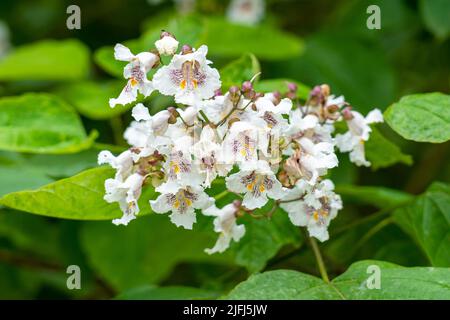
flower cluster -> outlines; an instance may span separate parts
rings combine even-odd
[[[370,123],[383,121],[380,111],[375,109],[364,117],[350,106],[343,98],[332,95],[328,85],[314,86],[306,100],[298,97],[296,84],[288,83],[285,92],[260,93],[255,90],[251,79],[222,93],[220,75],[207,58],[208,48],[204,45],[196,49],[185,44],[178,52],[178,42],[172,34],[163,31],[152,52],[143,52],[135,55],[121,43],[115,46],[115,59],[128,62],[123,72],[127,82],[118,98],[110,100],[111,107],[136,101],[139,92],[145,97],[154,91],[173,98],[178,107],[171,107],[152,115],[143,103],[137,103],[131,111],[134,119],[124,135],[131,148],[116,157],[106,150],[99,153],[99,164],[107,163],[117,170],[115,177],[107,180],[105,201],[118,202],[123,213],[122,218],[113,220],[115,224],[128,224],[139,212],[138,200],[145,185],[152,185],[159,195],[149,203],[154,213],[170,213],[170,220],[177,226],[192,230],[198,213],[214,217],[214,230],[220,234],[216,243],[207,253],[222,252],[228,248],[232,240],[238,241],[245,235],[245,226],[238,223],[240,217],[247,214],[254,216],[253,211],[269,203],[286,211],[292,223],[297,226],[305,226],[311,236],[323,241],[328,239],[328,225],[342,207],[340,196],[335,193],[332,181],[325,178],[328,170],[339,165],[335,149],[350,153],[350,160],[357,165],[369,166],[364,151],[364,142],[369,139]],[[213,183],[235,196],[236,200],[220,208],[209,194]],[[346,122],[348,129],[347,133],[335,134],[335,124],[339,122]],[[162,54],[170,57],[170,63],[164,65],[160,62]],[[146,74],[152,69],[157,69],[150,81]]]

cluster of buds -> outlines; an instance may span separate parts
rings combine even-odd
[[[371,129],[369,123],[383,121],[380,111],[375,109],[365,117],[350,108],[343,98],[332,95],[328,85],[314,86],[307,100],[302,102],[297,96],[297,85],[288,82],[285,95],[278,92],[257,92],[253,85],[256,76],[237,87],[221,88],[220,74],[206,57],[208,48],[204,45],[196,49],[185,44],[177,54],[178,43],[173,35],[165,31],[155,45],[160,55],[171,55],[171,61],[166,65],[155,64],[158,55],[147,52],[134,55],[120,43],[115,48],[116,59],[129,61],[123,73],[128,82],[118,99],[113,99],[111,105],[135,102],[137,95],[135,85],[144,96],[155,90],[164,95],[173,96],[178,105],[153,114],[141,102],[133,107],[132,114],[134,120],[123,134],[131,148],[115,157],[108,151],[100,152],[99,163],[107,163],[117,170],[115,177],[107,180],[105,201],[118,202],[123,212],[123,218],[113,220],[115,224],[128,224],[139,212],[138,201],[143,187],[151,184],[159,195],[149,203],[154,213],[170,213],[170,220],[177,226],[192,230],[198,213],[214,217],[214,229],[219,235],[217,242],[207,253],[222,252],[228,248],[232,240],[238,241],[245,235],[245,226],[237,223],[242,215],[254,215],[254,211],[270,202],[274,206],[266,215],[270,216],[278,206],[285,210],[294,225],[307,227],[310,235],[322,241],[328,240],[328,225],[342,207],[342,201],[335,192],[333,182],[324,178],[328,170],[338,166],[338,160],[335,151],[350,152],[350,160],[359,165],[371,165],[365,158],[363,142],[368,140]],[[212,185],[217,180],[216,186],[223,186],[223,192],[233,194],[237,200],[220,208],[216,205],[217,197],[210,196]],[[350,129],[344,134],[334,134],[335,123],[345,121]],[[157,68],[152,80],[146,78],[150,68]]]

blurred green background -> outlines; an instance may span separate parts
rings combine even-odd
[[[447,1],[391,0],[306,0],[302,1],[266,0],[264,17],[252,27],[228,22],[226,15],[229,1],[192,0],[192,7],[181,9],[183,1],[107,0],[92,1],[30,0],[1,0],[0,19],[4,24],[0,56],[0,96],[13,96],[28,92],[49,92],[57,95],[75,108],[87,133],[96,130],[99,136],[90,149],[63,155],[32,154],[27,152],[0,151],[0,196],[19,190],[32,189],[96,166],[96,154],[105,146],[118,152],[125,147],[121,134],[131,120],[128,107],[108,108],[108,98],[117,96],[125,82],[121,77],[122,64],[113,60],[112,45],[123,41],[135,52],[150,49],[164,27],[180,39],[193,45],[205,44],[209,46],[209,57],[219,69],[248,52],[256,55],[262,71],[261,79],[292,79],[309,87],[327,82],[335,94],[343,94],[355,108],[365,114],[373,108],[385,109],[404,95],[419,92],[450,92],[450,12]],[[200,219],[196,232],[178,230],[163,216],[146,216],[125,228],[112,225],[110,221],[86,222],[45,218],[0,207],[0,298],[79,298],[96,299],[113,298],[120,294],[131,297],[142,289],[151,292],[153,285],[191,287],[178,290],[179,297],[216,297],[225,293],[253,271],[284,268],[317,274],[313,257],[296,234],[274,219],[275,229],[259,221],[254,228],[253,238],[233,247],[230,253],[209,257],[202,250],[215,241],[209,221]],[[415,194],[423,193],[433,180],[450,181],[449,143],[434,145],[403,140],[384,124],[379,129],[387,139],[396,143],[404,154],[403,160],[384,163],[373,169],[353,167],[343,155],[340,166],[330,174],[338,185],[368,185],[388,187]],[[341,274],[355,259],[372,258],[394,262],[407,266],[430,265],[425,256],[398,226],[390,224],[356,248],[349,249],[371,226],[342,233],[347,225],[376,211],[377,204],[359,203],[346,196],[342,188],[345,208],[331,225],[337,235],[324,246],[324,255],[331,275]],[[66,266],[79,265],[82,271],[82,290],[66,289]],[[76,3],[81,9],[81,30],[66,29],[66,7]],[[368,30],[366,8],[374,3],[381,8],[381,30]],[[154,112],[171,104],[170,99],[152,97],[145,102]],[[158,295],[170,297],[170,289]]]

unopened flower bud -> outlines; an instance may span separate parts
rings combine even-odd
[[[292,100],[295,100],[297,98],[297,94],[295,92],[289,91],[286,95],[286,97]]]
[[[179,43],[172,34],[168,32],[163,30],[161,33],[160,39],[159,40],[155,42],[155,45],[160,55],[171,55],[175,54],[178,47]]]
[[[168,121],[169,124],[173,124],[176,123],[177,119],[177,118],[179,115],[179,114],[175,107],[170,107],[166,109],[170,114]]]
[[[230,127],[234,124],[233,123],[240,121],[241,120],[237,118],[233,118],[229,120],[228,123],[228,128],[232,128]]]
[[[290,82],[286,85],[288,86],[288,90],[292,93],[295,93],[297,91],[298,87],[295,83],[291,82]]]
[[[280,92],[279,91],[275,91],[272,93],[273,101],[271,101],[275,104],[273,105],[278,105],[280,102],[282,97]]]
[[[327,110],[329,113],[333,113],[339,110],[339,106],[335,104],[327,106]]]
[[[251,90],[244,93],[245,98],[252,100],[255,100],[256,98],[256,92],[253,90]]]
[[[228,91],[229,91],[230,96],[230,100],[233,102],[237,102],[240,97],[239,98],[240,91],[239,87],[235,86],[231,86]]]
[[[322,84],[320,87],[322,95],[325,97],[328,97],[330,94],[330,89],[329,85],[325,84]]]
[[[241,86],[243,92],[248,92],[252,90],[253,90],[253,86],[251,82],[249,81],[245,81],[244,83],[243,81],[242,88]]]
[[[350,106],[345,108],[342,111],[342,115],[344,119],[348,121],[353,119],[354,117],[351,111],[351,107]]]
[[[193,52],[192,47],[188,45],[184,44],[186,45],[183,45],[181,50],[182,54],[188,54]]]

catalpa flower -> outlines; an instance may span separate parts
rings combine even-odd
[[[127,225],[132,220],[136,218],[136,214],[139,212],[138,201],[141,194],[143,184],[145,177],[138,173],[135,173],[131,175],[123,182],[117,179],[107,179],[105,182],[105,187],[106,193],[104,198],[108,203],[118,202],[123,214],[123,216],[119,219],[114,219],[113,223],[117,225]]]
[[[205,174],[204,185],[206,187],[210,187],[213,180],[218,176],[226,176],[233,166],[227,163],[224,155],[224,151],[221,144],[217,143],[214,131],[210,126],[206,126],[202,129],[199,141],[193,145],[193,154],[197,160],[199,171],[200,172]]]
[[[297,226],[306,226],[310,235],[316,238],[322,242],[328,240],[329,236],[327,228],[331,220],[336,217],[338,210],[342,209],[342,202],[340,196],[334,193],[334,184],[329,180],[323,180],[315,186],[311,186],[303,180],[299,180],[294,188],[285,193],[280,204],[281,208],[287,212],[292,223]]]
[[[292,101],[287,98],[282,99],[276,106],[271,98],[267,95],[256,100],[255,105],[257,109],[258,116],[262,118],[266,123],[271,130],[280,132],[280,131],[288,126],[288,121],[282,115],[288,115],[292,107]]]
[[[161,111],[151,117],[148,110],[143,104],[139,103],[132,109],[132,115],[135,120],[131,124],[126,130],[124,134],[124,137],[130,145],[134,147],[135,152],[132,155],[135,162],[138,158],[147,156],[151,154],[156,150],[160,150],[161,146],[165,146],[171,142],[169,138],[165,137],[164,134],[168,127],[168,121],[170,117],[170,113],[166,110]]]
[[[145,97],[151,94],[153,90],[152,82],[147,79],[147,73],[155,64],[159,59],[158,55],[148,52],[143,52],[136,55],[132,54],[129,49],[121,44],[117,44],[114,49],[115,51],[114,55],[116,60],[125,61],[129,62],[124,69],[124,74],[125,79],[129,79],[126,85],[120,94],[118,98],[113,98],[109,100],[109,103],[112,108],[119,104],[125,105],[136,100],[138,92],[142,93]]]
[[[269,143],[269,137],[268,133],[265,129],[265,122],[259,118],[254,118],[252,122],[242,121],[238,121],[233,123],[224,141],[224,145],[228,163],[243,163],[258,161],[258,149],[267,156]]]
[[[203,45],[195,51],[185,48],[183,54],[175,54],[172,59],[169,65],[160,68],[153,77],[153,83],[156,89],[163,94],[174,96],[176,102],[189,105],[193,105],[201,100],[209,98],[213,96],[215,91],[220,88],[221,84],[218,71],[208,65],[212,62],[206,59],[207,47]]]
[[[215,217],[214,222],[214,231],[220,234],[213,248],[205,249],[205,253],[212,254],[218,252],[220,253],[225,251],[229,246],[232,239],[237,242],[245,235],[245,226],[236,224],[237,215],[238,213],[240,204],[236,204],[236,202],[234,202],[225,206],[221,209],[219,209],[214,205],[207,209],[203,210],[203,214]]]
[[[209,197],[203,190],[201,187],[194,187],[186,186],[173,193],[163,193],[155,200],[151,200],[150,204],[154,212],[162,214],[171,211],[170,219],[176,226],[185,228],[186,229],[192,229],[193,225],[196,221],[195,209],[205,209],[214,203],[214,199]]]
[[[347,109],[343,111],[349,130],[349,131],[342,135],[340,134],[336,135],[336,144],[341,152],[350,152],[350,161],[359,166],[370,166],[370,162],[365,159],[365,153],[364,144],[369,138],[370,132],[372,131],[369,125],[372,123],[383,122],[383,117],[381,112],[377,109],[372,110],[365,118],[358,112]]]
[[[241,166],[241,171],[226,178],[226,186],[230,191],[238,193],[245,193],[242,205],[249,209],[253,209],[263,207],[267,202],[269,197],[273,199],[279,199],[283,196],[283,192],[281,184],[276,178],[269,165],[266,161],[260,160],[254,162],[246,163]]]
[[[336,155],[334,152],[334,145],[330,143],[326,142],[313,143],[309,138],[301,138],[296,140],[297,148],[294,153],[286,162],[285,168],[289,175],[296,179],[303,178],[310,184],[315,184],[319,177],[327,173],[327,169],[335,168],[338,164],[338,160]]]

